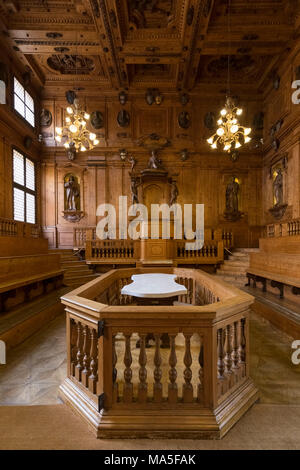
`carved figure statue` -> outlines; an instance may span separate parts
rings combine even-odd
[[[131,165],[131,171],[132,173],[137,163],[137,161],[134,157],[134,156],[131,155],[129,158],[129,160],[128,160]]]
[[[235,177],[232,177],[231,180],[227,186],[226,191],[226,211],[229,213],[239,213],[238,206],[239,182],[236,182]]]
[[[138,196],[138,184],[137,179],[132,177],[131,180],[131,188],[132,204],[137,204],[139,203]]]
[[[44,108],[41,110],[40,121],[40,125],[46,127],[47,127],[51,126],[52,122],[52,115],[50,111]]]
[[[65,189],[66,193],[66,209],[69,211],[74,211],[79,210],[78,203],[79,192],[79,188],[76,181],[74,176],[70,175],[68,179],[64,184]]]
[[[162,164],[161,160],[159,159],[157,155],[157,151],[156,150],[152,150],[151,153],[151,155],[148,161],[148,168],[153,169],[157,169],[161,168]]]
[[[172,181],[171,186],[171,190],[170,205],[171,206],[177,202],[177,198],[179,194],[179,193],[176,181]]]
[[[274,200],[275,206],[278,206],[283,204],[283,176],[280,168],[277,172],[277,175],[273,183],[274,196]]]

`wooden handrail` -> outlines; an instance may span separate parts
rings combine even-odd
[[[0,236],[26,237],[35,238],[40,238],[42,235],[41,228],[39,225],[16,221],[12,219],[0,218]]]
[[[238,406],[239,394],[245,398],[245,388],[251,389],[251,396],[258,396],[249,376],[249,310],[254,299],[247,294],[219,283],[206,273],[188,269],[171,268],[158,271],[177,273],[177,282],[188,286],[188,295],[176,306],[136,306],[136,300],[121,296],[121,287],[130,281],[132,274],[150,272],[154,270],[139,269],[114,270],[64,296],[62,301],[66,308],[67,318],[68,377],[61,388],[62,397],[76,408],[88,407],[91,414],[91,401],[95,407],[93,421],[100,411],[102,416],[96,425],[98,436],[126,435],[125,424],[129,420],[133,435],[147,435],[148,430],[154,433],[165,426],[165,420],[158,417],[161,411],[171,424],[174,416],[181,417],[185,413],[212,433],[211,424],[204,417],[210,412],[212,417],[226,403],[227,411]],[[168,353],[163,355],[159,347],[164,335],[169,338]],[[187,431],[188,421],[177,419],[176,424],[177,434],[180,429]],[[149,337],[153,339],[153,348],[146,349]],[[179,366],[178,359],[183,362],[183,369]],[[180,336],[180,349],[176,344]],[[110,421],[110,413],[116,417]],[[168,374],[162,373],[167,366]],[[138,339],[139,351],[135,346]],[[119,412],[122,416],[118,422]]]
[[[300,219],[293,219],[287,222],[270,224],[266,226],[266,237],[269,238],[274,238],[278,237],[291,236],[300,235]]]

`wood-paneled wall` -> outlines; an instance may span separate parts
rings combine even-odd
[[[34,99],[35,105],[35,112],[37,125],[34,130],[20,115],[13,110],[13,78],[15,75],[22,84],[22,74],[23,70],[19,68],[10,55],[5,53],[4,46],[0,52],[0,62],[6,64],[8,71],[8,81],[6,91],[6,104],[0,105],[0,217],[9,218],[13,218],[12,176],[12,157],[13,147],[24,153],[36,163],[36,179],[38,200],[37,209],[37,223],[40,223],[40,170],[41,144],[38,139],[39,129],[39,115],[40,105],[38,97],[38,92],[29,84],[26,88],[30,93]],[[24,146],[24,140],[27,136],[32,139],[32,143],[28,149]]]
[[[300,135],[300,104],[293,104],[292,99],[292,95],[296,90],[292,88],[292,82],[300,78],[297,74],[297,69],[300,63],[300,47],[298,43],[298,46],[292,49],[286,56],[285,60],[280,63],[277,73],[280,78],[280,85],[278,90],[274,89],[271,79],[266,83],[264,104],[265,116],[263,160],[264,161],[263,172],[263,196],[262,200],[263,210],[263,223],[266,224],[277,222],[269,212],[273,202],[273,194],[272,179],[270,176],[271,169],[279,163],[286,157],[287,159],[286,167],[283,172],[284,178],[283,198],[288,207],[284,215],[280,221],[284,222],[293,219],[300,218],[300,143],[299,139]],[[279,130],[272,136],[270,132],[272,127],[282,119],[282,124]],[[276,151],[272,146],[272,143],[276,139],[279,147]]]
[[[105,115],[105,127],[97,132],[100,138],[100,146],[89,153],[79,154],[73,162],[68,161],[65,149],[56,146],[53,139],[56,125],[61,125],[66,104],[65,99],[48,99],[43,102],[43,106],[51,111],[54,117],[52,126],[44,133],[44,143],[42,173],[42,225],[51,245],[66,248],[72,246],[73,228],[75,224],[65,221],[62,214],[64,197],[63,180],[66,174],[72,172],[78,177],[81,185],[81,209],[86,215],[77,226],[96,225],[96,207],[103,202],[117,204],[118,196],[125,195],[130,200],[130,163],[120,161],[119,150],[124,148],[137,159],[136,173],[146,168],[149,152],[137,144],[138,139],[146,134],[156,133],[171,140],[171,146],[160,152],[160,157],[170,176],[176,174],[179,192],[178,203],[185,204],[203,203],[205,207],[205,221],[206,227],[216,228],[220,226],[235,231],[237,246],[256,246],[261,229],[262,214],[261,210],[262,158],[261,152],[249,147],[242,152],[238,161],[232,162],[227,154],[214,152],[210,150],[206,140],[213,132],[204,126],[205,113],[213,110],[217,115],[224,105],[223,98],[207,99],[191,93],[189,105],[180,106],[178,93],[165,95],[162,105],[146,105],[144,94],[129,94],[129,99],[124,107],[118,102],[118,93],[107,96],[89,96],[81,97],[81,102],[85,105],[88,112],[99,110]],[[237,176],[241,182],[240,201],[240,209],[245,215],[239,222],[229,223],[224,218],[226,186],[231,176]],[[261,108],[261,102],[248,97],[241,101],[245,114],[242,122],[251,126],[254,116]],[[178,124],[178,113],[183,110],[187,110],[191,117],[191,125],[189,129],[181,129]],[[130,113],[131,121],[129,127],[121,128],[117,122],[117,114],[123,108]],[[185,148],[190,151],[189,160],[181,162],[180,151]]]

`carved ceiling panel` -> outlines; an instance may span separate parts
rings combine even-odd
[[[7,48],[13,53],[23,66],[29,67],[39,87],[58,81],[69,86],[70,77],[79,73],[84,81],[93,80],[103,84],[106,79],[108,89],[148,86],[153,82],[156,86],[176,90],[190,90],[203,84],[223,81],[227,71],[227,54],[231,55],[231,74],[233,82],[237,82],[246,88],[250,84],[253,88],[257,77],[266,76],[279,60],[286,48],[291,46],[300,34],[299,1],[293,0],[231,0],[230,31],[230,42],[228,30],[228,1],[224,0],[22,0],[10,0],[0,3],[0,25]]]
[[[238,82],[258,80],[262,76],[264,71],[271,59],[267,57],[262,56],[238,55],[229,56],[230,72],[230,78],[231,82]],[[213,80],[217,82],[227,82],[228,66],[228,56],[223,55],[221,56],[203,56],[202,60],[200,64],[197,79],[204,82]]]

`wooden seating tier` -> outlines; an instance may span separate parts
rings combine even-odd
[[[14,299],[11,303],[12,306],[31,300],[31,298],[41,294],[44,294],[62,285],[63,281],[63,271],[60,266],[60,255],[56,254],[42,254],[38,255],[19,256],[9,257],[0,257],[0,311],[5,311],[8,307],[9,299]]]
[[[251,280],[255,288],[257,283],[261,283],[263,287],[263,291],[267,291],[269,280],[271,288],[278,288],[280,293],[280,298],[284,298],[284,286],[290,286],[292,294],[296,295],[300,295],[300,235],[274,238],[260,239],[260,253],[251,253],[250,258],[250,265],[247,271],[248,285],[251,285]]]

